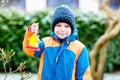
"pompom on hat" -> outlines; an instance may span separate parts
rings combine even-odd
[[[60,6],[59,6],[56,8],[52,17],[51,26],[53,32],[54,32],[54,28],[56,24],[60,22],[64,22],[70,25],[70,26],[72,30],[72,34],[73,32],[76,28],[75,23],[75,18],[72,12],[68,6],[66,5],[62,5]]]

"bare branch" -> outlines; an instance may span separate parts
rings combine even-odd
[[[0,0],[0,6],[4,6],[5,4],[9,2],[9,0]]]

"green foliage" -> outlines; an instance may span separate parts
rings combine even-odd
[[[13,64],[9,64],[10,67],[11,65],[14,70],[18,64],[19,65],[22,62],[27,61],[31,60],[30,61],[34,61],[33,59],[35,58],[30,57],[23,52],[22,47],[22,43],[24,36],[26,26],[31,25],[33,23],[32,20],[33,16],[29,15],[31,14],[25,15],[27,14],[18,11],[12,10],[6,10],[8,9],[2,10],[1,8],[0,15],[0,33],[1,31],[0,36],[0,47],[6,49],[6,50],[10,50],[12,49],[17,53],[16,56],[13,57],[11,61],[12,63]],[[26,69],[31,69],[35,72],[37,72],[36,64],[37,65],[38,65],[38,61],[36,60],[37,61],[33,63],[35,64],[29,65],[32,63],[30,62],[28,65],[30,66],[26,66]],[[0,67],[0,72],[3,71],[2,67],[1,69]],[[36,67],[33,67],[34,66]]]
[[[80,40],[81,41],[89,47],[87,48],[91,48],[90,49],[94,46],[93,45],[97,40],[100,36],[101,35],[104,33],[105,27],[105,17],[101,17],[102,14],[98,15],[99,14],[95,14],[90,12],[91,13],[86,13],[76,14],[76,20],[77,22],[76,23],[77,27]],[[79,11],[78,13],[80,13]]]
[[[107,71],[120,70],[119,65],[120,67],[120,33],[119,35],[115,37],[112,41],[111,40],[109,45],[111,46],[108,46],[108,48],[107,55],[108,53],[107,57],[107,61],[105,66],[106,66],[105,70]],[[114,44],[113,45],[113,43],[114,43]]]
[[[38,22],[40,27],[39,27],[40,29],[39,30],[40,38],[42,38],[46,36],[48,36],[51,31],[50,25],[51,15],[52,14],[47,11],[30,13],[25,13],[20,11],[9,9],[0,9],[0,47],[6,49],[6,50],[10,50],[12,49],[17,53],[16,56],[13,57],[11,61],[12,63],[13,64],[9,64],[14,70],[18,64],[19,65],[22,62],[27,61],[26,68],[28,71],[37,72],[39,63],[39,58],[36,58],[38,59],[29,56],[24,53],[22,49],[22,42],[24,37],[25,29],[33,23],[36,22]],[[104,33],[105,29],[105,16],[102,14],[86,13],[78,12],[75,14],[76,18],[76,24],[78,31],[80,41],[84,43],[88,48],[90,50],[91,50],[94,44],[99,37]],[[110,63],[106,63],[106,69],[111,67],[107,65],[112,65],[110,66],[114,67],[114,64],[116,64],[120,65],[120,64],[118,64],[120,59],[118,59],[117,56],[120,56],[120,51],[116,45],[119,45],[120,40],[119,40],[120,38],[115,38],[115,40],[113,40],[110,42],[111,48],[109,45],[108,51],[108,55],[109,53],[107,60]],[[1,64],[0,66],[0,72],[2,71]],[[112,57],[114,55],[116,58]],[[113,59],[111,63],[111,58]],[[111,69],[113,70],[113,68]],[[115,50],[112,50],[113,49]]]

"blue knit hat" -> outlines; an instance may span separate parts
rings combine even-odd
[[[72,32],[76,29],[75,22],[75,18],[72,12],[68,6],[66,5],[60,5],[62,6],[58,6],[55,10],[52,18],[51,25],[52,31],[54,31],[54,28],[56,24],[60,22],[64,22],[70,25],[70,26],[72,30]]]

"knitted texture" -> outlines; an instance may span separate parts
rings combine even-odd
[[[75,27],[75,18],[72,12],[68,6],[66,5],[62,5],[60,6],[59,6],[55,9],[52,19],[51,23],[52,31],[54,31],[54,28],[56,24],[60,22],[64,22],[70,25],[70,26],[72,30],[72,33],[74,31]]]

